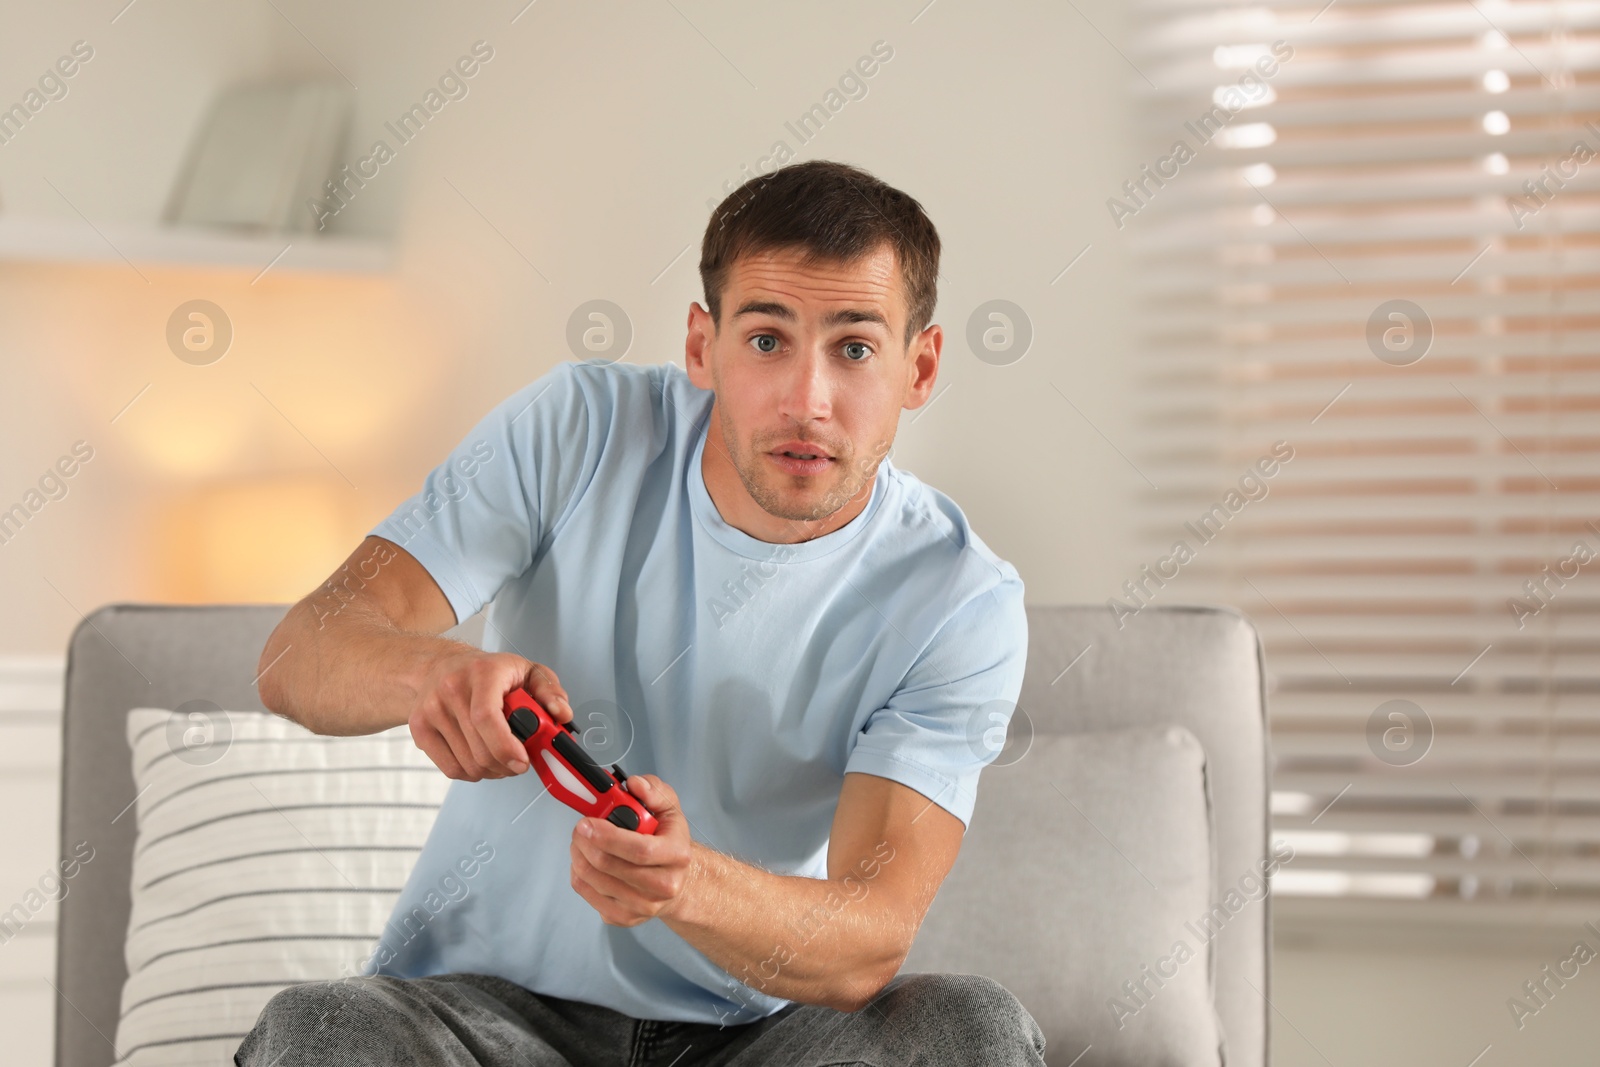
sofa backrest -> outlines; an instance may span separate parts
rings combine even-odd
[[[229,709],[262,709],[255,686],[259,653],[288,605],[112,605],[96,610],[76,628],[69,645],[65,686],[61,829],[64,855],[80,840],[94,845],[94,862],[84,865],[60,906],[57,970],[56,1067],[105,1067],[115,1059],[113,1046],[126,970],[122,946],[130,908],[129,883],[135,832],[134,787],[122,721],[127,710],[137,706],[170,707],[200,698]],[[1219,891],[1229,872],[1245,870],[1265,855],[1267,846],[1266,758],[1263,685],[1258,637],[1246,618],[1228,610],[1202,607],[1149,607],[1121,631],[1107,609],[1097,606],[1029,607],[1030,653],[1020,704],[1040,734],[1171,723],[1187,726],[1205,746],[1213,798]],[[1263,907],[1261,924],[1230,924],[1216,942],[1217,1007],[1228,1039],[1231,1065],[1261,1067],[1267,1052],[1267,978],[1268,910]],[[481,616],[451,631],[449,636],[479,644]]]
[[[1269,846],[1268,762],[1262,652],[1256,628],[1242,615],[1227,608],[1177,605],[1144,608],[1122,626],[1102,604],[1029,608],[1029,653],[1024,682],[1010,732],[1013,745],[1023,744],[1018,717],[1025,711],[1036,749],[1044,736],[1179,725],[1197,737],[1205,752],[1205,781],[1211,808],[1212,850],[1209,904],[1237,898],[1241,878],[1263,871]],[[1222,926],[1209,941],[1216,1008],[1227,1067],[1265,1067],[1269,1033],[1270,898],[1269,894]],[[968,940],[997,924],[984,921],[990,905],[983,895],[961,894],[956,908],[930,908],[906,970],[983,971],[966,961]],[[1007,864],[982,869],[981,879],[995,883],[997,900],[1007,896],[1001,878],[1029,884],[1064,885],[1063,878],[1111,884],[1096,877],[1098,862],[1115,871],[1130,861],[1120,853],[1060,854],[1043,841],[1035,853],[1011,848]],[[1034,1013],[1048,1037],[1045,1056],[1051,1062],[1068,1063],[1081,1047],[1054,1047],[1073,1030],[1067,1013],[1050,1003],[1051,968],[1103,965],[1090,954],[1072,960],[1030,959],[1005,984]],[[1087,985],[1102,992],[1095,1012],[1130,974],[1114,968]],[[978,806],[984,805],[986,783],[996,790],[1010,770],[989,768],[978,782]],[[1119,1062],[1126,1051],[1098,1048],[1085,1062]],[[1015,864],[1033,864],[1029,878],[1015,878]],[[1152,828],[1144,844],[1163,841],[1163,828]]]
[[[136,827],[131,756],[125,737],[124,716],[131,707],[174,707],[199,698],[227,708],[264,710],[254,686],[259,654],[288,605],[188,606],[122,604],[105,606],[88,615],[72,634],[67,655],[63,720],[61,840],[63,856],[82,840],[94,846],[94,861],[83,866],[60,904],[57,955],[56,1063],[62,1067],[103,1067],[113,1062],[122,987],[127,975],[123,949],[130,908],[130,874]]]

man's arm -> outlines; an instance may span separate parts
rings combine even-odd
[[[572,719],[567,694],[550,668],[510,653],[492,653],[438,635],[457,624],[450,602],[429,573],[409,552],[385,538],[369,535],[324,584],[292,606],[265,643],[258,666],[258,689],[264,706],[320,734],[366,734],[408,723],[415,742],[448,777],[472,781],[506,776],[527,770],[525,750],[510,731],[503,713],[504,694],[521,684],[560,723]]]
[[[655,843],[598,819],[584,818],[573,833],[574,888],[613,925],[635,925],[655,915],[734,978],[771,996],[852,1011],[862,1008],[898,973],[927,910],[958,854],[965,826],[961,820],[915,790],[884,777],[847,772],[831,832],[827,879],[777,875],[688,840],[686,822],[676,810],[676,795],[653,775],[632,775],[627,783],[645,804],[683,831],[684,855],[678,857],[672,838]]]

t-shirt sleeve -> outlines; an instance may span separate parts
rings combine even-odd
[[[575,503],[593,473],[601,446],[600,429],[605,421],[592,408],[603,401],[583,386],[575,363],[565,361],[493,407],[424,479],[422,487],[368,532],[403,546],[430,573],[448,598],[458,623],[476,614],[511,579],[527,570]]]
[[[845,772],[862,772],[888,778],[915,789],[970,825],[980,771],[997,757],[1021,690],[1027,653],[1028,635],[1022,581],[1009,566],[1004,580],[964,604],[943,625],[885,706],[869,715],[846,762]]]

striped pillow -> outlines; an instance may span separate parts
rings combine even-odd
[[[128,971],[116,1035],[117,1067],[231,1064],[232,1055],[272,994],[293,983],[357,973],[374,950],[394,902],[416,860],[450,782],[414,744],[405,726],[366,736],[320,736],[272,713],[227,711],[196,701],[177,710],[134,708],[125,718],[137,793],[138,830],[132,865],[132,906],[125,949]]]

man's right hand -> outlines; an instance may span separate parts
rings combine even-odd
[[[370,533],[323,585],[293,605],[265,643],[258,664],[257,686],[263,706],[320,735],[372,734],[407,722],[415,743],[449,778],[468,781],[517,775],[529,769],[526,749],[511,731],[504,713],[505,694],[520,686],[559,723],[570,723],[573,715],[568,696],[551,668],[511,653],[489,652],[441,635],[459,623],[450,601],[428,571],[402,546]]]
[[[504,697],[515,688],[524,687],[558,724],[570,722],[573,714],[566,693],[552,669],[511,653],[491,653],[465,649],[459,653],[442,655],[429,671],[420,697],[409,717],[409,729],[416,744],[449,778],[468,781],[511,776],[525,772],[529,766],[525,747],[511,731],[504,713]]]

